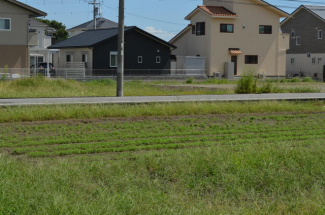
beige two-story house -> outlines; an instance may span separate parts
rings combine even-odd
[[[240,76],[246,71],[254,71],[255,74],[264,74],[267,76],[285,76],[286,60],[286,51],[289,47],[289,35],[280,33],[280,18],[290,16],[286,12],[261,0],[229,0],[225,1],[203,0],[203,4],[194,9],[185,19],[190,21],[190,24],[169,42],[178,47],[172,53],[178,56],[197,56],[206,58],[206,67],[208,76],[212,76],[216,71],[224,75],[226,62],[233,62],[233,72],[235,76]]]
[[[41,11],[22,3],[15,0],[0,0],[0,68],[4,68],[6,65],[10,68],[29,68],[29,44],[33,43],[33,40],[37,40],[36,35],[33,35],[33,33],[29,32],[29,22],[30,18],[44,16],[48,15],[46,13]]]

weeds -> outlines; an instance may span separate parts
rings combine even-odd
[[[62,121],[56,122],[0,124],[0,153],[1,194],[0,199],[0,214],[103,214],[108,211],[113,214],[191,214],[195,211],[205,214],[322,214],[325,201],[323,178],[325,162],[324,135],[325,118],[323,113],[313,114],[308,113],[297,114],[295,110],[301,111],[300,102],[291,106],[293,114],[283,112],[271,114],[249,114],[251,110],[247,108],[245,114],[241,114],[176,117],[158,117],[89,121]],[[47,144],[49,140],[63,140],[67,142]],[[312,103],[320,109],[325,103]],[[285,107],[291,103],[280,103]],[[95,142],[100,136],[103,141]],[[13,145],[4,145],[12,141]],[[271,110],[273,105],[268,105]]]
[[[235,89],[235,93],[240,94],[249,94],[256,93],[258,92],[257,83],[257,78],[253,76],[253,72],[245,72],[241,78],[238,82],[236,87]]]
[[[194,83],[194,81],[195,79],[191,77],[186,80],[186,84],[190,84]]]
[[[37,76],[32,78],[25,78],[1,82],[0,87],[0,98],[45,97],[64,97],[107,96],[116,96],[116,82],[110,79],[96,80],[81,82],[72,80],[52,79],[47,79],[42,76],[38,77]],[[184,89],[162,88],[140,80],[133,81],[125,82],[125,96],[143,96],[172,95],[186,95],[209,94],[218,94],[220,90],[222,93],[234,93],[228,90],[204,89]]]
[[[310,77],[304,77],[302,80],[302,82],[316,82]]]
[[[110,117],[132,117],[155,116],[177,116],[203,114],[220,114],[243,113],[248,111],[251,113],[268,113],[274,111],[298,111],[302,112],[309,111],[324,111],[321,105],[325,106],[323,102],[282,102],[263,101],[259,102],[192,102],[188,103],[154,104],[121,105],[116,104],[112,105],[62,105],[40,106],[4,107],[0,108],[0,122],[13,122],[34,121],[51,120],[74,119],[80,119],[87,118],[92,119]]]

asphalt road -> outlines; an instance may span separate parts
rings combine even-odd
[[[270,100],[325,100],[325,93],[292,93],[282,94],[245,94],[217,95],[200,95],[178,96],[144,96],[122,97],[89,97],[67,98],[33,98],[11,99],[0,99],[0,106],[10,106],[33,105],[65,104],[117,104],[148,103],[178,102],[201,101],[247,101]]]

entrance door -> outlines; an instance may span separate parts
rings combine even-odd
[[[325,64],[323,67],[323,80],[325,83]]]
[[[231,62],[235,63],[234,64],[234,75],[237,75],[237,56],[231,56]]]

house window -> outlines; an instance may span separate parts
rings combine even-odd
[[[11,20],[8,18],[0,18],[0,30],[9,31],[11,30]]]
[[[301,40],[300,36],[297,36],[296,39],[296,45],[301,45]]]
[[[110,52],[110,67],[117,67],[118,62],[117,57],[118,53],[116,52]]]
[[[142,56],[138,56],[138,63],[141,63],[139,64],[143,63],[143,57]]]
[[[199,22],[197,23],[196,24],[196,34],[197,36],[201,35],[205,35],[205,22]]]
[[[196,26],[194,25],[192,25],[192,34],[196,34]]]
[[[220,24],[220,32],[227,33],[233,33],[234,31],[234,25],[232,24]]]
[[[259,28],[259,33],[262,34],[272,34],[272,26],[260,25]]]
[[[309,53],[307,53],[307,57],[310,58],[311,56],[311,54]]]
[[[73,56],[71,54],[67,54],[66,57],[66,62],[72,62],[73,60]]]
[[[258,64],[258,56],[256,55],[246,55],[245,58],[245,64]]]
[[[161,58],[162,57],[158,56],[156,58],[156,63],[161,63]]]
[[[316,64],[316,58],[312,58],[312,64]]]
[[[323,37],[323,31],[322,30],[318,30],[318,39],[322,39]]]
[[[295,62],[295,58],[291,58],[291,64],[292,66]]]
[[[296,36],[296,35],[295,31],[292,31],[291,34],[291,38],[295,38]]]
[[[322,58],[318,58],[318,64],[321,64],[322,62]]]

